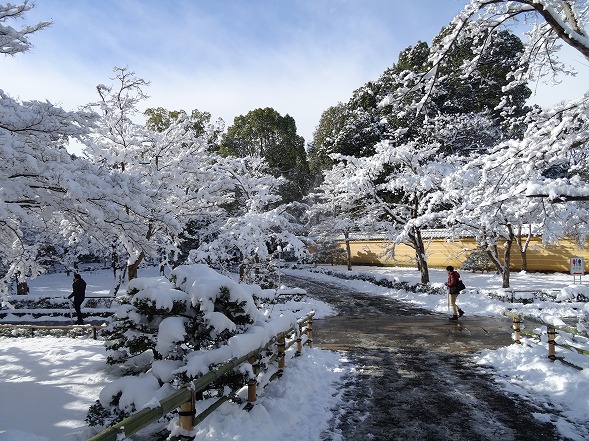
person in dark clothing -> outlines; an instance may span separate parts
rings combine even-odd
[[[75,273],[72,286],[72,293],[68,297],[70,300],[73,296],[73,302],[74,306],[77,316],[77,324],[84,324],[83,317],[81,310],[81,305],[85,299],[85,295],[86,283],[79,274]]]
[[[446,285],[448,289],[450,299],[450,303],[452,307],[453,311],[453,316],[448,319],[450,320],[458,320],[458,318],[463,316],[464,312],[457,306],[456,301],[460,291],[457,286],[460,276],[458,272],[454,270],[453,266],[447,266],[446,268],[448,275],[448,279]]]

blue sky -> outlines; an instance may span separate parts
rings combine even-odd
[[[112,67],[127,67],[152,84],[145,90],[150,97],[143,107],[207,111],[231,125],[234,117],[259,107],[272,107],[283,115],[288,114],[294,117],[300,134],[309,141],[323,111],[341,101],[346,102],[354,90],[368,81],[377,79],[384,70],[395,62],[400,51],[420,40],[429,41],[462,9],[467,0],[117,0],[37,0],[35,8],[26,17],[27,21],[52,20],[53,26],[31,37],[35,47],[29,53],[1,59],[0,88],[10,95],[22,99],[46,99],[70,110],[95,100],[97,84],[111,84]],[[552,99],[542,92],[539,101]],[[13,27],[25,23],[9,22]]]

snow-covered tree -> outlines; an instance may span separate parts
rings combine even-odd
[[[4,257],[10,264],[7,278],[16,273],[22,275],[35,275],[39,270],[36,260],[36,252],[29,248],[52,245],[64,249],[66,263],[75,263],[75,254],[91,253],[98,249],[109,250],[116,232],[125,231],[127,237],[142,237],[132,214],[146,192],[137,191],[133,181],[124,176],[113,176],[107,168],[84,159],[71,157],[65,148],[70,138],[86,139],[98,116],[90,111],[67,112],[47,102],[32,101],[21,103],[0,91],[0,131],[2,154],[2,227],[3,243],[7,244]],[[2,24],[0,30],[3,52],[12,54],[27,50],[30,45],[29,34],[45,27],[47,22],[17,30]],[[19,6],[9,5],[0,8],[2,23],[9,18],[18,18],[33,6],[26,2]],[[44,243],[31,243],[24,233],[46,238]]]
[[[383,73],[379,79],[356,90],[348,103],[331,109],[322,116],[326,123],[317,129],[313,155],[320,164],[328,164],[321,157],[347,148],[352,150],[346,155],[331,155],[332,160],[347,162],[342,166],[335,165],[324,177],[325,181],[321,188],[324,201],[333,196],[339,221],[349,216],[362,218],[365,225],[382,228],[390,242],[389,254],[393,255],[395,243],[406,242],[416,250],[416,263],[422,274],[422,283],[428,283],[427,255],[421,233],[424,228],[444,225],[439,213],[445,203],[439,192],[443,176],[461,165],[470,154],[487,151],[513,131],[506,118],[494,111],[504,94],[501,87],[509,82],[504,76],[522,51],[521,41],[511,33],[502,30],[498,46],[484,51],[483,62],[473,71],[477,81],[462,78],[461,64],[473,52],[465,42],[449,54],[438,83],[429,90],[420,86],[420,79],[429,69],[430,46],[422,42],[401,52],[397,63]],[[523,84],[504,99],[516,105],[523,104],[530,91]],[[436,39],[442,39],[448,31],[444,29]],[[356,187],[362,179],[363,190]],[[415,105],[421,112],[411,111]]]
[[[493,149],[474,158],[460,170],[446,179],[443,188],[444,196],[452,207],[446,218],[449,227],[464,234],[466,231],[476,236],[502,275],[504,287],[509,287],[510,259],[512,247],[518,243],[524,264],[526,244],[532,235],[542,236],[544,243],[554,242],[566,236],[577,238],[582,247],[587,237],[588,208],[586,202],[570,201],[566,204],[550,203],[550,198],[561,200],[580,194],[585,194],[588,188],[584,174],[587,166],[585,149],[570,148],[555,151],[548,147],[552,143],[570,143],[568,137],[585,118],[560,120],[563,113],[558,105],[552,112],[540,111],[530,113],[525,121],[527,126],[522,140],[514,139],[501,142]],[[526,197],[527,192],[540,196],[548,187],[550,191],[544,194],[548,199]],[[551,114],[556,121],[546,125],[546,114]]]
[[[138,104],[147,97],[142,89],[149,84],[125,68],[115,68],[114,86],[99,85],[97,89],[101,100],[88,106],[97,110],[101,116],[96,129],[85,140],[87,155],[108,173],[113,183],[113,197],[119,198],[116,204],[120,213],[133,219],[133,228],[114,229],[111,233],[114,239],[124,250],[128,257],[127,272],[130,279],[137,277],[137,269],[146,256],[155,257],[163,249],[169,249],[188,221],[227,201],[221,193],[224,186],[209,169],[211,161],[205,141],[196,135],[191,126],[192,122],[182,113],[162,131],[153,131],[135,121],[138,115]]]
[[[350,217],[350,212],[340,215],[331,200],[323,203],[315,203],[310,214],[313,217],[318,217],[320,220],[311,227],[310,232],[319,247],[318,252],[320,256],[319,260],[329,262],[333,265],[335,261],[345,260],[348,270],[352,271],[351,237],[351,233],[358,231],[358,221]],[[340,248],[338,241],[343,237],[345,247],[345,251]]]
[[[203,264],[180,266],[173,270],[169,280],[164,277],[139,279],[130,282],[127,294],[119,299],[121,305],[116,312],[114,321],[106,332],[107,348],[110,354],[108,359],[110,364],[123,363],[140,370],[148,370],[153,360],[181,360],[193,350],[217,348],[238,332],[242,332],[257,319],[258,312],[251,296],[244,295],[245,284],[243,288],[226,276],[222,276]],[[184,329],[182,337],[175,341],[158,336],[158,330],[166,326],[170,329],[174,326],[171,322],[177,322],[180,329]],[[148,352],[150,361],[139,366],[132,360],[141,360],[142,355]],[[213,279],[219,281],[214,287],[207,286]],[[195,296],[199,289],[201,296]],[[174,320],[169,318],[178,317]]]
[[[314,170],[331,166],[328,154],[335,153],[352,156],[368,156],[374,154],[374,145],[383,140],[393,140],[398,143],[404,143],[423,136],[423,126],[438,120],[440,132],[448,125],[454,132],[454,136],[448,137],[446,129],[440,151],[448,154],[464,148],[470,149],[493,146],[497,136],[505,136],[501,132],[513,131],[517,128],[507,126],[502,110],[497,108],[502,101],[508,102],[512,109],[510,116],[526,114],[525,100],[531,93],[524,83],[506,92],[502,88],[510,82],[506,76],[513,68],[523,51],[523,44],[517,36],[504,29],[497,36],[495,45],[486,48],[480,56],[480,62],[473,68],[470,78],[463,77],[463,63],[473,53],[468,39],[448,51],[445,61],[438,74],[439,81],[430,91],[421,86],[420,81],[431,66],[429,59],[432,47],[423,41],[402,51],[396,63],[385,71],[376,81],[369,82],[355,91],[347,103],[331,107],[323,113],[315,133],[310,154]],[[485,137],[489,131],[479,135],[480,124],[463,124],[464,134],[458,122],[477,118],[484,118],[495,126],[493,141]],[[420,113],[409,111],[413,102],[421,104]],[[440,41],[449,31],[445,27],[433,42]],[[454,119],[450,124],[442,118]]]
[[[420,111],[424,103],[434,98],[433,94],[441,82],[445,81],[444,74],[447,65],[452,63],[451,57],[453,52],[460,48],[468,47],[468,56],[464,57],[461,67],[463,71],[462,78],[467,79],[472,77],[484,62],[486,52],[494,48],[501,42],[506,28],[524,23],[528,30],[525,34],[524,49],[515,66],[513,61],[504,74],[508,82],[504,87],[504,91],[514,90],[544,75],[567,72],[564,65],[558,61],[556,55],[561,46],[559,42],[566,43],[587,57],[589,53],[587,37],[587,33],[584,29],[589,15],[585,2],[581,0],[472,0],[452,21],[450,25],[432,47],[426,62],[428,68],[421,72],[416,72],[405,79],[408,86],[411,81],[411,89],[401,88],[393,91],[389,99],[396,100],[402,99],[410,91],[416,90],[416,86],[422,86],[426,94],[412,104]],[[496,106],[498,110],[508,106],[509,93],[504,93],[505,99]]]
[[[208,151],[218,151],[221,137],[225,127],[225,122],[219,117],[215,122],[211,122],[211,113],[195,109],[189,114],[183,110],[175,111],[170,111],[158,106],[158,108],[148,108],[144,113],[147,117],[146,126],[151,130],[162,132],[170,126],[181,117],[190,119],[190,128],[196,137],[204,137],[208,146]]]
[[[584,203],[550,204],[550,200],[578,199],[587,196],[587,143],[589,139],[588,112],[589,95],[585,93],[582,97],[546,110],[536,109],[517,121],[520,135],[502,140],[486,154],[474,160],[446,181],[445,190],[457,205],[448,216],[450,224],[458,228],[477,223],[477,236],[503,275],[503,286],[509,286],[509,251],[519,232],[525,228],[533,228],[534,234],[541,234],[545,242],[551,242],[567,235],[575,235],[583,245],[586,239],[587,209]],[[584,2],[559,0],[533,1],[499,1],[473,0],[453,21],[446,36],[438,41],[428,59],[431,69],[412,78],[413,84],[421,84],[426,92],[419,102],[414,102],[412,111],[419,112],[442,81],[439,75],[451,50],[467,41],[472,42],[472,56],[464,60],[464,77],[469,78],[486,47],[492,47],[503,28],[521,17],[529,28],[520,63],[506,75],[510,82],[503,88],[508,91],[546,74],[564,73],[567,69],[555,58],[561,42],[568,44],[586,57],[589,53],[589,40],[584,29],[589,19],[589,9]],[[503,101],[496,108],[506,114],[511,112],[509,102]],[[503,259],[499,259],[498,246],[504,246]],[[532,199],[525,196],[546,196],[548,200]],[[402,95],[394,94],[388,98],[402,99]]]
[[[222,138],[220,152],[225,156],[231,156],[239,158],[251,156],[265,159],[268,166],[268,172],[276,177],[283,177],[280,193],[284,202],[300,201],[308,191],[309,171],[303,138],[297,134],[295,119],[288,115],[282,116],[272,108],[257,108],[244,115],[237,116]]]
[[[119,199],[118,209],[122,214],[133,218],[133,229],[112,230],[110,239],[119,253],[128,255],[127,271],[129,279],[136,277],[137,268],[145,256],[150,254],[150,242],[154,235],[158,216],[152,214],[157,208],[151,204],[150,198],[157,192],[145,181],[145,174],[140,165],[140,158],[149,145],[149,132],[141,125],[131,120],[137,114],[137,104],[146,97],[142,89],[149,84],[124,68],[115,68],[115,86],[97,85],[99,101],[86,106],[101,116],[94,131],[85,140],[85,155],[95,163],[100,165],[113,181],[112,197]]]
[[[358,158],[347,156],[337,156],[337,165],[324,173],[324,181],[320,188],[325,195],[342,215],[347,216],[353,213],[354,217],[360,220],[365,231],[373,231],[384,232],[390,244],[387,253],[392,256],[395,243],[405,242],[415,249],[416,256],[416,264],[420,270],[422,283],[429,283],[429,276],[425,246],[422,236],[422,229],[427,226],[428,214],[435,213],[436,201],[430,198],[439,189],[443,178],[453,166],[444,162],[438,152],[439,145],[414,142],[398,145],[385,141],[376,145],[374,156]]]
[[[516,235],[526,225],[530,225],[539,219],[540,211],[537,202],[529,199],[517,200],[506,197],[507,192],[521,184],[517,175],[504,174],[501,168],[489,171],[483,171],[486,161],[490,155],[483,154],[472,159],[464,166],[444,179],[440,195],[450,208],[444,213],[444,219],[448,228],[457,236],[463,235],[476,237],[479,247],[486,252],[503,278],[503,287],[509,287],[510,263],[511,251],[517,240]]]
[[[2,224],[3,243],[10,244],[5,248],[6,260],[13,266],[7,276],[15,273],[35,275],[39,270],[33,270],[35,254],[27,251],[28,246],[23,238],[23,231],[43,231],[45,237],[56,241],[63,236],[65,242],[52,242],[83,254],[93,252],[98,247],[104,250],[110,250],[113,235],[123,232],[136,243],[141,243],[145,234],[136,221],[133,214],[145,212],[141,202],[149,198],[144,189],[138,187],[133,179],[123,175],[112,175],[109,170],[85,159],[70,157],[65,147],[70,137],[85,138],[96,118],[95,114],[88,112],[66,112],[47,102],[29,102],[21,103],[0,92],[0,131],[2,154]]]
[[[138,104],[146,97],[142,89],[148,84],[126,69],[116,68],[115,86],[97,86],[101,100],[89,107],[98,109],[101,116],[97,129],[87,139],[87,154],[108,172],[115,184],[113,191],[122,198],[118,209],[135,220],[131,236],[126,230],[114,231],[116,239],[124,247],[129,259],[127,270],[130,279],[136,276],[138,264],[147,256],[168,255],[181,247],[184,253],[189,254],[188,247],[194,244],[191,261],[204,261],[218,266],[236,259],[242,264],[258,265],[268,260],[272,247],[282,243],[289,243],[298,250],[303,246],[292,232],[292,226],[277,195],[282,180],[269,175],[265,163],[261,158],[220,157],[211,150],[208,130],[195,130],[195,119],[184,112],[167,113],[160,111],[150,113],[151,122],[145,127],[135,122]],[[118,181],[126,184],[117,187]],[[168,260],[178,262],[177,257]]]
[[[452,52],[466,43],[470,45],[471,56],[465,58],[462,64],[464,79],[470,78],[483,60],[485,51],[497,44],[498,38],[507,26],[513,25],[526,26],[524,50],[515,66],[505,72],[508,82],[504,87],[507,99],[510,91],[543,76],[569,72],[556,56],[563,42],[588,58],[589,54],[589,38],[585,29],[589,20],[589,9],[583,0],[517,0],[513,1],[481,0],[472,0],[453,21],[444,36],[433,45],[427,60],[429,69],[407,77],[406,83],[411,89],[399,88],[390,94],[386,102],[406,101],[409,90],[421,89],[425,93],[411,103],[405,110],[413,114],[421,112],[425,103],[435,98],[435,91],[445,80],[442,74]],[[523,180],[535,178],[539,168],[553,167],[558,162],[563,162],[575,150],[585,150],[588,138],[587,122],[588,96],[586,92],[582,97],[539,113],[533,113],[529,119],[522,121],[522,138],[515,152],[511,141],[505,141],[505,158],[511,166],[504,173],[518,173]],[[504,98],[495,108],[508,113],[512,111],[508,100]],[[516,163],[519,170],[514,169]]]
[[[226,215],[221,221],[212,224],[203,232],[200,246],[191,253],[190,262],[204,262],[223,267],[229,263],[239,263],[242,281],[265,284],[269,283],[268,272],[273,270],[272,255],[278,246],[284,247],[289,246],[301,257],[305,252],[305,246],[296,233],[299,228],[294,218],[289,216],[288,205],[277,205],[281,198],[278,193],[282,180],[267,173],[267,163],[259,157],[250,157],[240,158],[227,157],[218,159],[213,166],[214,174],[221,179],[229,189],[228,193],[231,197],[231,202],[225,205]]]
[[[77,121],[87,124],[88,120],[84,115],[67,112],[50,104],[36,101],[21,103],[0,91],[0,147],[3,159],[0,163],[1,183],[2,243],[8,245],[5,249],[9,253],[13,251],[18,255],[20,250],[24,250],[22,243],[22,228],[43,228],[44,219],[52,217],[49,208],[63,206],[62,198],[67,191],[68,178],[72,178],[77,165],[70,157],[64,147],[64,139],[69,136],[79,136],[86,130]]]
[[[547,111],[523,109],[523,101],[529,94],[526,83],[547,72],[564,72],[564,66],[555,60],[559,38],[587,57],[589,40],[584,29],[589,15],[587,5],[578,1],[549,0],[543,1],[529,0],[513,1],[473,0],[435,40],[431,47],[421,43],[401,53],[397,65],[387,71],[378,82],[365,87],[364,103],[380,97],[380,108],[388,110],[384,117],[389,127],[387,138],[398,146],[415,140],[440,144],[448,162],[456,161],[456,153],[460,154],[457,162],[469,164],[445,180],[444,188],[430,192],[430,205],[438,210],[448,203],[454,208],[443,215],[455,233],[467,231],[477,236],[503,275],[505,287],[509,285],[509,253],[512,243],[520,241],[522,251],[526,247],[520,232],[526,228],[550,241],[573,233],[584,243],[587,213],[582,205],[570,204],[565,208],[531,200],[524,196],[552,194],[557,200],[585,197],[587,160],[587,96]],[[530,29],[526,34],[528,40],[522,45],[519,39],[506,31],[506,25],[524,16]],[[413,223],[425,225],[443,221],[442,211],[425,210]],[[501,239],[505,245],[503,260],[499,259],[498,245]]]
[[[343,194],[341,189],[335,185],[337,172],[345,173],[345,164],[332,167],[331,173],[325,173],[323,185],[319,186],[318,191],[308,196],[309,201],[309,207],[306,214],[309,227],[309,233],[317,243],[320,260],[324,260],[333,264],[335,260],[340,260],[342,254],[346,261],[348,270],[352,270],[352,259],[350,243],[350,237],[351,233],[360,231],[363,224],[363,213],[356,199]],[[345,245],[345,252],[341,249],[338,242],[343,237]]]
[[[431,60],[434,67],[439,65],[448,51],[465,38],[472,38],[474,45],[482,48],[474,53],[481,54],[485,46],[493,45],[495,35],[503,29],[518,22],[528,27],[526,49],[521,65],[525,70],[520,70],[521,77],[515,76],[515,80],[521,83],[522,77],[528,77],[546,73],[552,73],[554,68],[563,64],[554,63],[556,54],[560,48],[559,41],[567,44],[587,58],[589,58],[589,43],[586,29],[589,13],[586,2],[582,0],[472,0],[452,21],[450,31],[440,44],[439,49]],[[478,63],[478,55],[473,61]]]
[[[331,167],[334,163],[330,156],[334,153],[353,156],[367,156],[374,153],[374,145],[382,140],[386,127],[381,121],[381,116],[376,112],[377,102],[373,102],[375,98],[368,85],[356,91],[348,103],[339,103],[323,112],[313,135],[313,139],[309,152],[309,162],[317,181],[321,181],[320,175],[322,171]],[[370,101],[366,102],[365,96],[372,97]]]
[[[0,256],[8,271],[2,275],[3,285],[0,291],[5,292],[7,282],[18,273],[20,279],[30,276],[36,276],[42,269],[42,262],[38,260],[39,248],[53,245],[59,247],[63,245],[62,237],[69,237],[68,230],[64,223],[69,223],[82,230],[92,223],[92,217],[103,218],[101,200],[105,195],[106,181],[98,168],[84,160],[72,158],[65,149],[69,139],[81,137],[87,133],[95,118],[94,114],[87,112],[68,112],[46,101],[17,101],[0,89],[0,205],[0,238],[3,245]],[[5,24],[8,19],[19,18],[33,7],[26,1],[20,5],[0,5],[0,53],[16,55],[29,49],[31,45],[29,38],[31,34],[48,26],[47,22],[16,29]]]

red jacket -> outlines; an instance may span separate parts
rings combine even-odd
[[[455,288],[460,278],[460,274],[456,271],[451,271],[453,272],[448,273],[448,277],[447,286],[451,294],[457,294],[460,292]]]

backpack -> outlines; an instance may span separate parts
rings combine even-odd
[[[461,291],[467,288],[465,286],[461,279],[458,279],[457,283],[456,284],[456,289],[457,287],[458,291]]]

